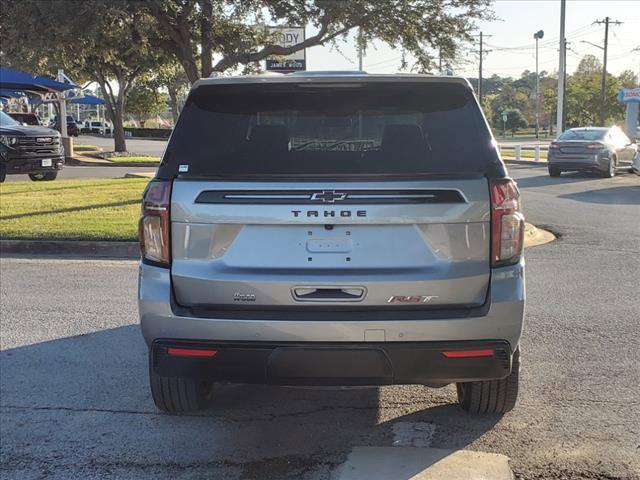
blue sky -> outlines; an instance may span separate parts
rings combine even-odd
[[[541,70],[553,71],[558,69],[558,44],[560,24],[560,0],[496,0],[493,6],[495,13],[501,20],[479,23],[479,29],[486,35],[493,35],[486,40],[485,48],[491,51],[485,56],[484,75],[519,76],[524,69],[535,70],[535,44],[533,33],[542,29],[546,33],[540,42],[539,61]],[[640,52],[630,52],[633,48],[640,47],[640,0],[568,0],[566,10],[566,37],[568,41],[567,63],[569,73],[575,69],[582,55],[593,54],[602,60],[602,50],[582,42],[587,41],[602,45],[604,40],[604,25],[592,24],[596,20],[602,20],[607,16],[625,23],[618,26],[610,26],[608,71],[616,74],[628,68],[640,74]],[[308,70],[351,69],[357,68],[355,42],[351,39],[340,47],[340,53],[329,46],[307,49]],[[371,73],[392,73],[399,70],[401,52],[377,43],[365,53],[364,69]],[[477,56],[467,55],[469,61],[455,70],[457,74],[477,76]]]

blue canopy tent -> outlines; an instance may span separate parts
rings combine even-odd
[[[70,101],[70,103],[76,104],[97,105],[104,105],[105,101],[101,98],[90,95],[85,94],[84,97],[79,98],[75,98]]]
[[[59,82],[44,76],[33,76],[27,73],[11,69],[4,67],[0,67],[0,89],[6,89],[33,92],[44,94],[54,92],[61,92],[76,88],[81,88],[76,85],[68,83]]]

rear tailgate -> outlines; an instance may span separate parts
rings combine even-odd
[[[176,300],[180,305],[194,307],[253,307],[263,309],[301,306],[323,308],[331,307],[478,306],[485,302],[489,282],[490,204],[487,180],[479,177],[470,179],[381,182],[298,183],[284,182],[226,182],[180,179],[174,180],[171,203],[172,261],[171,272]]]

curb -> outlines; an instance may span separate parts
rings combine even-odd
[[[67,157],[65,163],[66,166],[100,167],[142,167],[157,168],[160,163],[140,162],[122,162],[118,163],[106,161],[92,160],[88,161],[77,157]]]
[[[527,222],[525,225],[524,248],[528,248],[546,244],[556,240],[556,236],[551,232],[535,226]]]
[[[113,241],[84,241],[62,240],[8,240],[2,239],[0,242],[0,256],[4,256],[7,254],[30,255],[36,256],[41,255],[68,256],[103,258],[117,258],[136,259],[140,257],[138,242]]]

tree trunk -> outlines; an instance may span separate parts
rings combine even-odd
[[[212,35],[212,23],[213,9],[212,0],[200,0],[201,14],[201,21],[200,25],[201,31],[201,74],[203,78],[209,77],[212,72],[212,50],[213,46]]]
[[[127,152],[123,121],[124,109],[124,98],[119,91],[113,114],[114,114],[113,123],[114,148],[115,152]]]
[[[178,111],[178,97],[177,99],[178,94],[176,89],[168,87],[170,109],[172,114],[173,126],[175,127],[178,117],[179,112]]]

